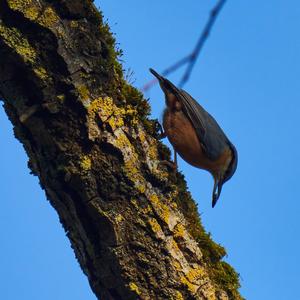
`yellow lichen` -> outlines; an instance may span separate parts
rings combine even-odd
[[[33,1],[29,0],[7,0],[8,5],[11,9],[21,11]]]
[[[185,227],[181,224],[180,223],[176,225],[173,232],[175,238],[180,238],[184,237],[184,236],[186,233]]]
[[[60,26],[56,26],[56,25],[52,28],[56,29],[57,35],[59,39],[64,39],[66,35],[64,28]]]
[[[142,209],[142,212],[145,214],[147,214],[152,211],[152,209],[150,205],[147,205],[146,207]]]
[[[81,158],[80,164],[81,168],[85,171],[87,171],[91,170],[92,162],[89,156],[85,155]]]
[[[37,55],[35,49],[31,46],[29,42],[21,33],[17,28],[13,27],[9,28],[10,27],[5,27],[1,22],[0,25],[0,35],[5,44],[6,44],[11,48],[12,48],[22,57],[25,62],[34,63],[36,59]]]
[[[184,300],[183,295],[178,291],[176,291],[175,300]]]
[[[139,161],[137,153],[136,153],[134,148],[123,131],[119,130],[120,131],[115,131],[115,138],[113,142],[116,147],[121,150],[123,154],[124,164],[123,168],[124,172],[128,178],[129,179],[133,182],[136,188],[139,192],[144,193],[146,189],[146,182],[144,178],[139,169]]]
[[[122,117],[119,116],[121,115],[116,116],[112,115],[108,120],[108,122],[110,126],[113,130],[119,127],[122,127],[124,125],[124,121]]]
[[[102,121],[103,121],[109,124],[112,129],[113,130],[124,125],[124,118],[125,110],[126,109],[117,107],[113,102],[113,99],[109,97],[106,97],[102,99],[102,104],[100,112]]]
[[[158,157],[157,140],[147,135],[144,128],[142,126],[138,126],[138,135],[140,142],[141,142],[143,151],[144,151],[145,155],[146,162],[149,169],[156,177],[163,181],[167,180],[168,176],[168,174],[165,169],[166,168],[159,168],[160,162],[158,159]]]
[[[115,219],[116,222],[119,223],[123,221],[124,219],[124,217],[120,214],[118,214]]]
[[[133,198],[132,197],[130,201],[134,206],[134,207],[138,209],[139,207],[137,199]]]
[[[171,243],[173,251],[177,252],[181,252],[176,241],[173,239],[172,238]]]
[[[71,20],[70,25],[72,28],[77,28],[78,26],[78,22],[74,20]]]
[[[139,262],[141,262],[145,265],[149,265],[150,261],[147,257],[145,257],[143,252],[137,252]]]
[[[88,112],[90,116],[90,117],[94,117],[96,113],[99,113],[102,105],[102,98],[100,97],[96,99],[95,99],[89,103],[88,102],[87,110],[88,108]],[[89,95],[89,92],[87,92],[87,95]],[[87,90],[86,86],[85,89],[83,91],[86,89]],[[80,94],[80,91],[79,92]]]
[[[48,6],[44,11],[41,17],[38,19],[38,23],[46,27],[51,27],[57,23],[59,19],[59,17],[56,13],[54,9],[52,7]]]
[[[125,107],[119,107],[115,105],[111,97],[100,97],[93,100],[90,104],[88,108],[88,112],[98,113],[101,119],[104,123],[108,123],[113,130],[120,127],[124,126],[124,119],[129,117],[131,123],[129,124],[134,125],[138,123],[137,115],[137,111],[129,105]]]
[[[139,138],[142,144],[146,142],[146,136],[144,130],[139,130],[139,134],[138,132]]]
[[[187,287],[190,292],[195,293],[198,289],[200,280],[207,276],[203,268],[199,266],[198,266],[195,268],[190,269],[188,273],[184,276],[182,276],[180,280],[182,284],[183,284]]]
[[[158,156],[157,143],[155,139],[149,139],[149,141],[147,140],[145,131],[141,129],[140,129],[138,133],[139,139],[146,149],[146,154],[148,159],[152,161],[154,161],[158,159]]]
[[[62,102],[65,100],[65,95],[63,94],[59,94],[61,95],[57,95],[57,99]]]
[[[194,283],[200,279],[205,275],[205,273],[204,269],[198,266],[196,268],[192,268],[186,275],[186,277],[190,282]]]
[[[156,233],[160,232],[162,231],[161,227],[157,221],[156,219],[152,218],[149,221],[149,223],[153,232]]]
[[[90,75],[84,72],[80,72],[80,76],[82,79],[86,79],[90,78]],[[96,83],[96,80],[92,78],[91,78],[94,83]]]
[[[178,207],[178,206],[175,202],[171,202],[170,205],[173,209],[177,209]]]
[[[25,17],[31,20],[36,20],[38,17],[40,13],[40,9],[37,7],[33,5],[28,7],[24,10],[23,9],[23,13]]]
[[[126,175],[130,180],[134,182],[135,186],[139,192],[144,193],[146,189],[146,184],[144,179],[139,170],[135,159],[133,157],[133,159],[125,161],[125,163],[123,169],[124,170]]]
[[[182,276],[180,279],[181,283],[185,286],[186,286],[189,291],[194,294],[197,291],[199,287],[198,286],[193,284],[190,282],[189,281],[185,276]]]
[[[140,295],[141,294],[138,287],[134,282],[130,282],[129,285],[130,290],[134,292],[138,295]]]
[[[82,99],[83,100],[85,101],[89,100],[90,96],[90,93],[88,89],[85,85],[81,85],[77,87],[77,90],[79,94]]]
[[[17,28],[13,27],[7,27],[3,25],[0,20],[0,36],[6,45],[7,45],[11,48],[22,58],[24,62],[31,65],[34,73],[36,74],[39,79],[43,80],[47,80],[50,78],[46,71],[44,67],[38,65],[38,55],[36,51],[29,42]]]
[[[156,211],[164,222],[167,224],[169,223],[170,213],[169,207],[161,202],[156,194],[152,194],[150,197],[150,200],[156,210]]]
[[[19,11],[27,18],[31,20],[34,20],[39,24],[43,26],[48,28],[52,27],[58,22],[59,18],[54,9],[50,6],[47,7],[43,10],[40,9],[40,7],[30,0],[21,0],[23,1],[15,0],[8,0],[8,4],[11,9]]]
[[[34,73],[41,79],[44,80],[49,79],[49,77],[46,70],[44,69],[46,68],[40,67],[35,67],[37,68],[33,68]]]
[[[159,159],[158,158],[158,154],[157,145],[153,143],[151,143],[148,149],[147,154],[148,156],[151,161]],[[166,176],[166,174],[168,173],[164,172]]]
[[[130,117],[131,125],[137,125],[138,123],[138,111],[130,105],[126,105],[124,113],[124,115],[126,115]]]
[[[182,268],[179,262],[175,261],[174,261],[173,265],[177,271],[182,270]]]

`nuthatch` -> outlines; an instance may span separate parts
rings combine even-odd
[[[222,189],[222,185],[232,177],[236,170],[238,157],[237,152],[234,146],[229,140],[214,118],[184,90],[178,88],[165,78],[152,69],[149,71],[157,78],[162,89],[165,95],[166,107],[163,116],[163,124],[164,132],[161,133],[161,137],[167,137],[174,148],[175,160],[175,164],[177,165],[176,153],[178,153],[185,161],[194,166],[209,171],[212,175],[214,179],[214,184],[212,196],[212,207],[214,207],[220,195]]]

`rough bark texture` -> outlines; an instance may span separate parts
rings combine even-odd
[[[175,175],[160,161],[169,159],[169,152],[156,138],[154,122],[146,118],[150,108],[142,95],[124,80],[113,38],[107,25],[103,23],[101,14],[97,11],[91,1],[75,0],[71,1],[21,0],[0,0],[0,93],[7,113],[14,126],[16,137],[22,142],[29,157],[29,167],[39,178],[49,200],[57,212],[83,271],[88,277],[94,293],[100,299],[241,299],[237,290],[239,286],[237,273],[221,259],[226,254],[224,249],[213,242],[205,232],[199,220],[195,204],[187,191],[184,179],[180,174]]]

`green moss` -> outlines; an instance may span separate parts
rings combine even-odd
[[[94,100],[88,105],[89,117],[94,118],[97,114],[104,124],[109,124],[115,134],[114,145],[123,152],[124,166],[123,170],[125,175],[133,182],[137,191],[141,193],[145,193],[147,188],[144,176],[141,172],[141,168],[136,150],[122,130],[117,129],[127,124],[134,125],[141,121],[146,128],[146,133],[155,136],[155,130],[154,121],[149,120],[148,117],[150,110],[150,106],[139,91],[127,83],[123,77],[122,66],[119,61],[121,51],[115,49],[115,40],[110,31],[108,24],[99,23],[99,31],[101,38],[104,42],[107,53],[103,66],[104,70],[110,70],[108,75],[113,76],[114,80],[110,81],[111,88],[107,87],[109,97],[101,97]],[[230,295],[234,295],[235,299],[239,299],[237,289],[239,287],[238,280],[238,276],[232,268],[228,268],[225,263],[221,261],[226,253],[225,249],[221,246],[215,243],[205,231],[201,223],[196,205],[187,189],[186,183],[183,176],[178,173],[173,179],[169,188],[179,192],[172,198],[181,212],[183,212],[188,223],[187,230],[197,242],[203,253],[203,262],[211,267],[209,276],[213,279],[216,284],[217,288],[223,289]],[[154,210],[167,225],[170,217],[170,210],[168,206],[164,205],[157,195],[146,195],[151,203]],[[181,283],[186,287],[192,291],[199,286],[195,283],[199,277],[204,276],[203,269],[192,270],[188,275],[181,278]],[[158,157],[162,160],[170,160],[170,150],[159,141],[156,146],[158,147],[158,152],[154,151],[152,159]],[[151,228],[153,232],[160,232],[160,227],[154,218],[149,220],[147,225]],[[179,226],[175,230],[175,237],[180,239],[184,232],[183,228]],[[137,287],[134,283],[130,283],[130,288],[136,292]],[[142,144],[145,140],[143,134],[139,134],[139,139]],[[89,95],[82,90],[80,94],[87,99]],[[121,149],[127,149],[125,153]]]
[[[226,252],[225,248],[220,245],[216,243],[211,239],[210,234],[205,232],[203,228],[201,233],[199,230],[197,237],[196,235],[196,240],[198,244],[202,250],[207,261],[212,262],[216,262],[223,258],[226,254]]]
[[[191,235],[197,242],[202,251],[204,262],[212,267],[210,276],[213,278],[216,285],[228,292],[229,295],[234,295],[234,299],[240,299],[237,290],[239,286],[238,281],[238,276],[232,268],[227,268],[226,264],[220,260],[226,255],[226,250],[211,239],[210,234],[206,233],[201,223],[196,205],[190,194],[187,190],[185,179],[181,174],[177,173],[172,182],[175,188],[169,187],[173,190],[178,190],[178,194],[173,198],[180,211],[183,212],[188,223],[187,229]],[[115,50],[115,40],[111,33],[108,24],[102,24],[99,30],[105,41],[108,49],[108,64],[113,66],[117,87],[120,91],[122,101],[124,106],[128,105],[133,110],[136,118],[143,123],[147,133],[155,137],[155,122],[148,119],[150,108],[148,103],[140,92],[125,81],[122,72],[122,67],[118,60],[121,53]],[[125,160],[125,172],[135,183],[136,187],[141,186],[137,189],[142,193],[145,191],[144,181],[141,176],[140,171],[135,162],[135,158],[129,160]],[[169,219],[169,209],[163,205],[156,195],[150,196],[150,200],[153,206],[159,214],[161,219],[168,223]],[[170,150],[161,143],[157,143],[158,152],[154,155],[162,160],[170,160]],[[191,278],[183,277],[182,281],[189,289],[193,290],[196,286],[191,282],[196,275],[202,276],[202,270],[196,270],[199,274],[190,273]],[[132,147],[129,141],[125,141],[119,136],[118,147]],[[175,235],[178,239],[183,233],[183,229],[179,227],[175,231]],[[127,123],[127,117],[131,115],[122,111],[124,123]],[[160,230],[153,221],[150,227],[155,231]],[[114,95],[112,91],[112,99],[120,98],[120,95]],[[141,135],[140,140],[143,144],[143,138]]]
[[[150,112],[150,107],[147,101],[143,97],[142,93],[135,88],[128,84],[124,78],[123,73],[123,69],[122,65],[119,60],[122,55],[122,50],[118,49],[117,50],[115,38],[111,32],[108,23],[103,22],[103,18],[101,14],[101,22],[99,26],[99,32],[101,36],[101,40],[105,41],[105,47],[107,54],[107,59],[103,62],[105,70],[110,70],[113,75],[114,79],[111,83],[111,86],[106,89],[113,98],[122,100],[122,105],[124,102],[132,109],[127,109],[127,113],[135,111],[134,116],[137,116],[137,118],[145,122],[145,126],[149,127],[150,121],[146,119]],[[132,114],[128,114],[128,118],[131,122],[132,118]],[[116,90],[121,91],[116,95]],[[125,117],[125,121],[127,120]]]
[[[218,286],[232,296],[230,299],[242,299],[237,290],[239,287],[239,276],[231,266],[221,260],[226,254],[225,248],[214,242],[211,238],[210,234],[206,233],[201,223],[196,204],[187,190],[186,182],[183,175],[177,172],[176,181],[176,185],[179,190],[178,195],[175,199],[176,203],[183,214],[189,225],[187,228],[189,232],[197,242],[202,251],[204,262],[210,266],[210,276]]]
[[[124,81],[122,87],[122,92],[121,90],[122,96],[126,99],[126,103],[127,103],[131,105],[137,110],[139,117],[141,120],[146,118],[150,113],[151,109],[149,104],[147,100],[145,100],[142,93]]]
[[[117,80],[118,81],[123,78],[123,69],[121,64],[119,61],[120,56],[122,55],[122,51],[116,49],[116,43],[115,39],[113,35],[110,31],[110,28],[108,24],[103,21],[103,17],[104,16],[100,15],[101,21],[99,27],[99,32],[103,41],[105,41],[105,43],[107,54],[106,64],[108,68],[112,70]]]
[[[133,126],[132,121],[133,119],[142,121],[148,133],[151,131],[153,134],[153,122],[147,119],[150,112],[150,106],[147,100],[144,99],[143,95],[140,91],[128,84],[124,78],[123,73],[123,69],[122,65],[119,60],[122,55],[122,50],[118,49],[117,50],[115,38],[111,32],[108,24],[104,22],[101,14],[100,17],[101,21],[99,27],[99,33],[101,37],[105,44],[106,54],[106,58],[103,62],[103,68],[106,70],[110,70],[110,75],[112,74],[115,79],[111,82],[109,87],[106,87],[107,94],[116,100],[118,99],[122,102],[122,106],[126,102],[127,108],[127,113],[125,117],[125,124],[128,120]],[[115,91],[119,91],[117,95]]]
[[[210,269],[214,271],[212,273],[211,271],[211,276],[217,284],[225,290],[228,294],[230,299],[236,299],[241,300],[243,299],[238,292],[239,287],[240,289],[239,277],[238,275],[232,267],[227,263],[223,261],[215,265],[212,265]]]
[[[99,31],[101,35],[106,42],[107,46],[110,46],[108,50],[112,51],[113,57],[116,59],[120,53],[115,50],[115,45],[116,41],[113,35],[110,30],[109,24],[103,21],[103,17],[101,14],[101,21],[99,27]]]

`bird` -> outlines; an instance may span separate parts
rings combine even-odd
[[[177,169],[177,153],[188,163],[193,166],[210,172],[214,179],[214,184],[212,194],[212,207],[215,207],[221,193],[223,184],[231,178],[236,171],[238,160],[238,155],[235,146],[232,144],[214,118],[190,95],[185,91],[177,87],[170,81],[159,74],[150,67],[150,72],[156,77],[165,96],[165,101],[166,107],[163,113],[163,126],[159,125],[161,133],[160,138],[167,137],[174,149],[174,163]]]

